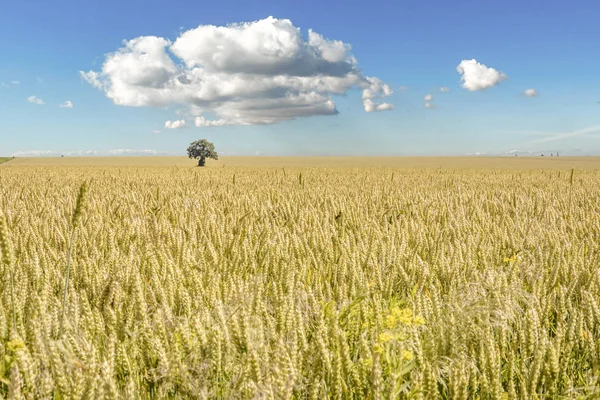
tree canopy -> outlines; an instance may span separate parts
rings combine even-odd
[[[210,142],[205,139],[201,139],[191,143],[187,150],[188,158],[198,159],[198,166],[204,166],[207,158],[218,160],[218,155],[214,148],[214,144]]]

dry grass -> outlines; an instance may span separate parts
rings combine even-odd
[[[0,291],[0,398],[63,398],[441,398],[594,398],[599,395],[600,347],[600,176],[597,159],[371,158],[258,158],[226,157],[203,168],[195,168],[193,160],[182,158],[15,159],[0,169],[0,209],[7,219],[0,237],[2,255]],[[60,327],[70,237],[74,236],[63,333]],[[72,218],[82,182],[91,181],[80,216]],[[14,270],[14,330],[9,276]]]

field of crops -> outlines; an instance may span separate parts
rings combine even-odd
[[[599,159],[333,159],[224,158],[200,169],[187,159],[16,159],[0,166],[0,398],[28,399],[175,398],[496,399],[598,398],[600,391],[600,165]]]

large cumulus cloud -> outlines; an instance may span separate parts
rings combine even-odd
[[[367,112],[390,110],[394,106],[382,100],[392,93],[392,89],[378,78],[365,76],[358,68],[357,61],[350,52],[350,45],[337,40],[330,40],[309,29],[307,40],[290,20],[270,17],[259,21],[223,26],[202,25],[182,33],[174,42],[161,37],[145,36],[126,41],[123,47],[107,55],[100,71],[81,72],[82,78],[105,93],[115,104],[126,106],[158,106],[180,105],[186,107],[196,126],[208,126],[270,124],[301,117],[338,114],[336,105],[330,96],[346,94],[352,87],[361,88],[363,107]]]

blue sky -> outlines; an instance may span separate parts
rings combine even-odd
[[[559,152],[576,155],[600,154],[600,54],[598,50],[600,3],[589,1],[511,1],[410,1],[394,2],[240,1],[218,2],[178,1],[62,1],[21,0],[4,2],[0,14],[0,155],[73,154],[134,154],[145,149],[147,154],[183,154],[190,141],[207,137],[221,154],[316,155],[445,155]],[[284,54],[291,47],[263,46],[261,32],[290,32],[297,28],[304,47],[290,56],[293,63],[273,59],[273,54]],[[202,25],[227,26],[233,23],[249,23],[262,20],[262,24],[231,27],[223,40],[218,30],[195,29]],[[127,41],[146,36],[157,37],[154,41],[138,41],[114,57]],[[463,61],[475,60],[464,76],[456,70]],[[167,129],[166,121],[186,121],[183,129]],[[331,74],[330,83],[314,83],[323,74]],[[309,28],[321,36],[309,41]],[[90,72],[98,73],[97,88]],[[350,71],[341,85],[342,71]],[[59,107],[69,101],[73,107]]]

